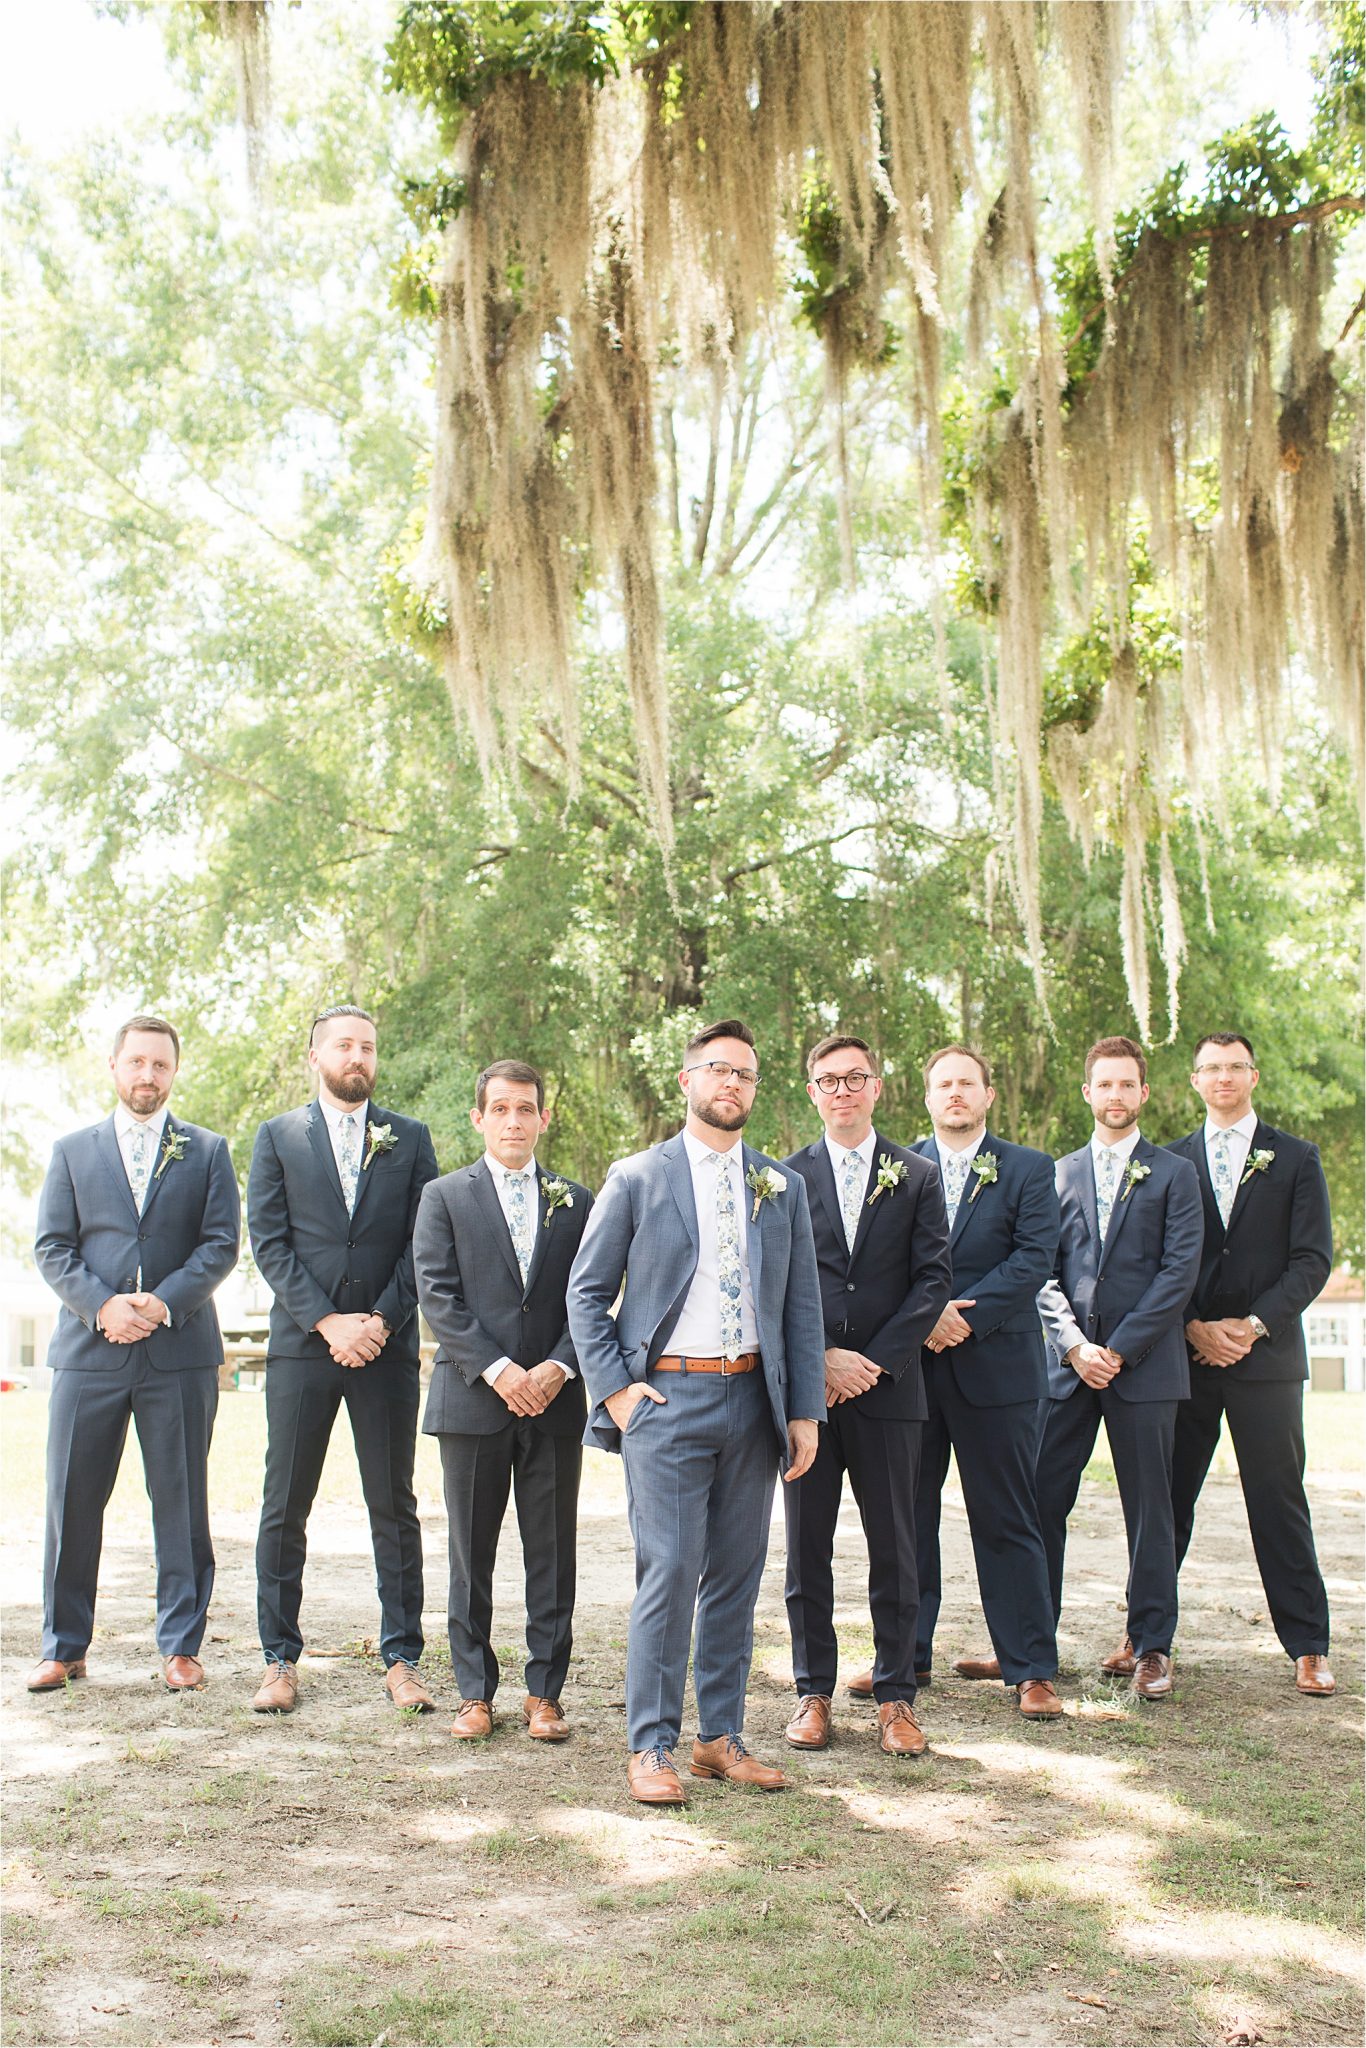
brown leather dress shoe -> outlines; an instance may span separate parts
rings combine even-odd
[[[1295,1678],[1298,1691],[1309,1696],[1327,1697],[1335,1692],[1335,1680],[1325,1654],[1312,1653],[1296,1658],[1295,1663]]]
[[[206,1680],[203,1666],[199,1659],[186,1655],[176,1655],[166,1659],[163,1666],[163,1677],[167,1689],[174,1692],[195,1691],[205,1689]]]
[[[484,1701],[459,1701],[449,1733],[458,1739],[469,1740],[481,1740],[491,1736],[493,1728],[493,1717],[491,1705]]]
[[[800,1698],[797,1712],[787,1726],[784,1737],[791,1746],[806,1750],[819,1750],[827,1747],[830,1739],[831,1699],[822,1696],[807,1695]]]
[[[83,1658],[73,1661],[51,1659],[40,1662],[31,1674],[27,1682],[27,1690],[34,1693],[65,1689],[69,1682],[86,1677],[86,1662]]]
[[[424,1712],[435,1711],[435,1702],[420,1679],[414,1666],[402,1660],[398,1660],[389,1667],[384,1681],[386,1691],[397,1709]]]
[[[879,1740],[882,1752],[899,1757],[920,1757],[927,1752],[927,1740],[916,1719],[911,1704],[903,1699],[881,1703],[878,1708]]]
[[[1127,1634],[1115,1650],[1100,1662],[1100,1670],[1108,1676],[1132,1677],[1137,1660],[1131,1640]]]
[[[528,1695],[523,1703],[522,1711],[529,1735],[536,1740],[555,1742],[566,1740],[571,1732],[559,1700]]]
[[[874,1669],[870,1667],[847,1681],[846,1690],[853,1698],[870,1699],[874,1697]],[[927,1689],[932,1683],[932,1673],[928,1670],[915,1672],[917,1690]]]
[[[262,1682],[251,1703],[253,1711],[260,1713],[290,1713],[296,1708],[298,1696],[298,1675],[295,1667],[290,1661],[272,1661],[267,1664]]]
[[[628,1787],[632,1797],[641,1803],[664,1805],[686,1805],[686,1794],[670,1753],[659,1744],[652,1748],[628,1755]]]
[[[1000,1680],[1002,1675],[999,1662],[993,1655],[979,1658],[965,1657],[953,1661],[952,1669],[956,1675],[969,1680]]]
[[[1173,1691],[1172,1662],[1170,1655],[1159,1651],[1150,1651],[1137,1658],[1130,1688],[1138,1698],[1155,1701],[1167,1699]]]
[[[763,1764],[749,1753],[740,1737],[733,1733],[705,1743],[699,1740],[694,1741],[690,1767],[692,1774],[704,1778],[720,1778],[730,1783],[769,1792],[786,1789],[789,1781],[781,1770]]]
[[[1036,1719],[1051,1719],[1061,1716],[1064,1710],[1054,1683],[1050,1680],[1034,1679],[1017,1684],[1016,1689],[1020,1714],[1026,1718]]]

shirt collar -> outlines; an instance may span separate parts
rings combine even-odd
[[[1206,1146],[1210,1145],[1223,1129],[1238,1134],[1250,1145],[1255,1134],[1258,1119],[1256,1111],[1251,1109],[1232,1126],[1219,1127],[1207,1118],[1205,1124],[1204,1135]]]
[[[534,1157],[521,1169],[508,1168],[486,1150],[484,1157],[484,1163],[490,1175],[494,1177],[513,1174],[532,1179],[536,1178],[536,1166]]]
[[[159,1143],[169,1114],[165,1105],[149,1119],[140,1119],[133,1117],[123,1104],[119,1103],[114,1113],[115,1130],[116,1136],[120,1141],[138,1129],[144,1129],[150,1132]]]
[[[1125,1138],[1109,1146],[1104,1145],[1093,1132],[1091,1140],[1092,1159],[1098,1163],[1102,1154],[1108,1152],[1120,1163],[1126,1162],[1131,1156],[1140,1140],[1141,1132],[1136,1125]]]
[[[362,1131],[368,1119],[369,1100],[344,1108],[336,1108],[325,1102],[319,1097],[318,1102],[330,1130],[334,1133],[345,1116],[357,1116]]]
[[[824,1135],[824,1141],[833,1167],[837,1175],[843,1170],[845,1162],[851,1155],[857,1157],[866,1172],[871,1170],[877,1135],[875,1129],[871,1128],[865,1138],[858,1146],[851,1148],[844,1146],[830,1136],[828,1130]]]
[[[682,1134],[686,1152],[692,1167],[696,1168],[704,1162],[716,1159],[727,1163],[740,1161],[742,1154],[742,1141],[738,1133],[734,1145],[726,1151],[721,1152],[696,1137],[685,1128]]]
[[[968,1145],[954,1147],[936,1133],[934,1140],[942,1162],[951,1157],[975,1156],[985,1141],[985,1127]]]

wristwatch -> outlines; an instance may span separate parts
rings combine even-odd
[[[1255,1336],[1259,1339],[1267,1339],[1270,1333],[1264,1323],[1257,1315],[1249,1315],[1248,1322]]]

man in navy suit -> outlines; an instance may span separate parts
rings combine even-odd
[[[412,1483],[419,1396],[419,1342],[411,1241],[421,1192],[438,1170],[427,1126],[372,1103],[378,1040],[370,1013],[346,1004],[323,1012],[310,1032],[308,1060],[319,1081],[317,1101],[264,1123],[257,1134],[248,1182],[248,1227],[257,1266],[273,1293],[266,1371],[267,1452],[257,1549],[258,1617],[267,1669],[251,1705],[259,1712],[290,1712],[297,1705],[300,1613],[307,1524],[338,1408],[347,1405],[370,1522],[381,1610],[380,1646],[388,1694],[396,1706],[427,1711],[434,1705],[415,1670],[422,1651],[422,1547]]]
[[[1322,1290],[1332,1266],[1332,1229],[1327,1186],[1316,1146],[1261,1121],[1251,1104],[1259,1077],[1251,1044],[1240,1033],[1216,1032],[1198,1041],[1191,1083],[1207,1105],[1204,1125],[1169,1148],[1194,1164],[1204,1208],[1204,1253],[1185,1331],[1191,1358],[1191,1398],[1177,1411],[1173,1487],[1178,1565],[1190,1544],[1195,1506],[1226,1416],[1234,1445],[1253,1544],[1273,1626],[1295,1668],[1297,1688],[1312,1697],[1335,1691],[1328,1660],[1329,1610],[1304,1489],[1303,1381],[1309,1376],[1301,1314]]]
[[[569,1325],[591,1405],[587,1440],[622,1454],[638,1578],[628,1634],[626,1681],[630,1792],[643,1803],[677,1805],[685,1798],[672,1753],[680,1734],[690,1640],[699,1729],[691,1760],[692,1774],[775,1792],[786,1777],[749,1754],[742,1736],[755,1607],[767,1549],[773,1490],[780,1459],[788,1482],[800,1482],[815,1454],[823,1391],[823,1346],[819,1285],[804,1183],[740,1141],[760,1082],[753,1035],[742,1021],[730,1018],[699,1032],[690,1040],[678,1079],[688,1105],[685,1127],[676,1137],[613,1165],[595,1207],[569,1279]]]
[[[1086,1054],[1084,1091],[1096,1125],[1090,1144],[1057,1162],[1061,1233],[1056,1272],[1038,1296],[1051,1351],[1036,1474],[1040,1518],[1048,1557],[1055,1621],[1061,1611],[1066,1524],[1103,1418],[1125,1518],[1129,1557],[1129,1632],[1135,1655],[1131,1688],[1140,1699],[1162,1700],[1172,1691],[1171,1648],[1177,1617],[1177,1576],[1170,1476],[1177,1406],[1190,1392],[1183,1320],[1199,1270],[1203,1230],[1199,1186],[1191,1164],[1143,1140],[1138,1120],[1148,1092],[1144,1054],[1134,1040],[1119,1036],[1099,1039]]]
[[[941,1173],[949,1213],[953,1295],[927,1339],[923,1364],[927,1409],[916,1498],[916,1549],[920,1575],[920,1627],[915,1663],[928,1674],[941,1598],[940,1503],[951,1451],[961,1480],[982,1603],[995,1655],[957,1660],[954,1671],[969,1678],[1003,1679],[1015,1687],[1020,1711],[1026,1718],[1058,1718],[1056,1625],[1035,1490],[1038,1408],[1047,1391],[1046,1354],[1037,1304],[1038,1291],[1053,1275],[1060,1226],[1053,1160],[1044,1153],[1007,1142],[987,1130],[986,1117],[995,1095],[983,1054],[957,1043],[931,1054],[924,1066],[925,1099],[935,1134],[916,1149]]]
[[[786,1597],[799,1706],[785,1733],[792,1747],[815,1750],[827,1746],[838,1657],[834,1617],[833,1548],[844,1475],[848,1474],[868,1542],[870,1603],[876,1654],[871,1681],[881,1750],[898,1757],[924,1755],[927,1742],[915,1716],[918,1595],[914,1500],[925,1408],[920,1352],[953,1289],[944,1199],[935,1167],[875,1130],[872,1116],[883,1085],[866,1040],[836,1034],[819,1042],[807,1056],[808,1093],[826,1128],[823,1137],[785,1162],[806,1184],[811,1210],[824,1317],[826,1423],[810,1474],[785,1497],[788,1543]]]
[[[51,1691],[83,1676],[92,1632],[104,1513],[117,1476],[131,1416],[137,1428],[151,1505],[157,1565],[156,1636],[168,1689],[197,1691],[205,1682],[199,1657],[215,1570],[207,1507],[207,1463],[224,1349],[211,1297],[237,1261],[240,1237],[239,1191],[224,1138],[167,1113],[181,1048],[175,1028],[157,1016],[140,1015],[120,1027],[110,1062],[119,1104],[111,1118],[57,1142],[40,1199],[35,1252],[39,1271],[63,1303],[48,1356],[53,1373],[49,1412],[42,1660],[28,1681],[31,1692]]]
[[[528,1657],[523,1717],[533,1739],[558,1742],[570,1733],[560,1700],[570,1658],[576,1577],[576,1521],[586,1404],[567,1321],[566,1284],[593,1202],[586,1187],[544,1174],[534,1155],[549,1121],[542,1076],[526,1063],[501,1059],[479,1073],[471,1119],[486,1144],[482,1159],[428,1184],[419,1207],[413,1245],[418,1298],[438,1345],[423,1429],[439,1438],[448,1521],[449,1569],[448,1622],[452,1666],[461,1697],[450,1733],[466,1741],[491,1735],[499,1666],[491,1638],[495,1554],[511,1488],[515,1495],[525,1570]]]

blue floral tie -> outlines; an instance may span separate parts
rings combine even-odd
[[[963,1195],[970,1164],[971,1154],[965,1149],[957,1152],[951,1152],[943,1158],[943,1179],[948,1220],[952,1228]]]
[[[528,1199],[528,1178],[523,1172],[504,1172],[510,1233],[524,1286],[528,1275],[533,1249],[533,1232]]]
[[[728,1157],[716,1155],[717,1170],[716,1205],[717,1247],[722,1354],[730,1360],[739,1356],[742,1346],[742,1319],[741,1308],[742,1274],[738,1218]]]
[[[138,1213],[142,1213],[148,1190],[151,1170],[151,1132],[145,1124],[137,1124],[131,1133],[131,1158],[129,1168],[130,1186]]]
[[[859,1223],[863,1189],[867,1177],[860,1154],[847,1151],[842,1166],[841,1208],[848,1251],[852,1252]]]
[[[1114,1202],[1119,1163],[1115,1148],[1107,1146],[1102,1151],[1097,1172],[1097,1211],[1100,1240],[1104,1243]]]
[[[1232,1134],[1230,1130],[1224,1129],[1217,1132],[1210,1149],[1210,1159],[1213,1190],[1222,1223],[1227,1230],[1236,1193],[1230,1153]]]
[[[355,1112],[342,1117],[339,1122],[339,1139],[338,1166],[344,1199],[349,1213],[354,1211],[358,1191],[360,1164],[360,1141]]]

